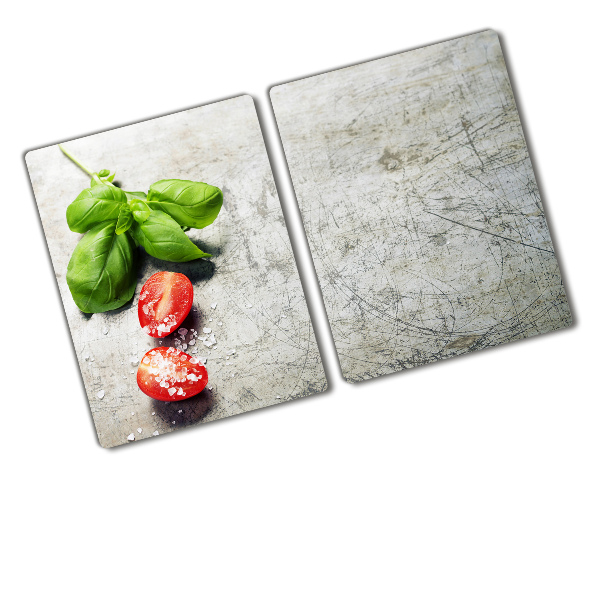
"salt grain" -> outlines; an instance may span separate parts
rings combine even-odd
[[[103,399],[105,395],[105,391],[104,390],[100,390],[97,394],[97,396],[99,399]]]
[[[159,432],[158,431],[154,431],[152,435],[154,436],[158,436],[159,434]]]
[[[211,306],[212,309],[215,309],[217,305],[217,303],[212,303]]]
[[[150,413],[154,416],[156,413],[154,412]]]
[[[103,326],[102,332],[104,335],[108,334],[109,328],[105,326],[104,328]]]
[[[222,326],[223,323],[222,322],[218,322],[218,325],[221,326]]]
[[[207,333],[211,333],[212,329],[210,328],[204,327],[203,330],[203,332],[209,334]]]
[[[127,440],[132,441],[136,440],[135,439],[135,437],[133,433],[131,433],[127,438]]]
[[[138,427],[137,432],[141,434],[142,432],[142,428],[139,428]]]

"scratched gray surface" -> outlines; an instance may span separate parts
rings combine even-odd
[[[497,35],[489,31],[274,87],[271,99],[345,379],[355,382],[569,326],[572,320]]]
[[[146,191],[151,183],[167,177],[205,181],[220,187],[224,193],[224,207],[214,224],[205,229],[187,232],[202,248],[214,254],[211,260],[177,264],[153,259],[140,250],[138,285],[132,302],[115,311],[87,316],[76,308],[66,284],[66,268],[73,249],[81,236],[67,229],[65,209],[90,180],[54,146],[29,152],[26,160],[89,402],[101,445],[107,448],[125,443],[132,432],[136,440],[176,430],[187,425],[214,420],[323,391],[326,381],[252,98],[243,96],[65,143],[80,160],[95,169],[108,168],[118,171],[116,179],[125,189]],[[186,274],[194,285],[194,308],[183,326],[201,331],[207,326],[215,333],[216,349],[209,350],[200,342],[186,350],[207,358],[208,388],[195,398],[169,403],[152,400],[138,389],[135,378],[138,362],[146,351],[160,343],[142,332],[137,318],[137,301],[143,282],[156,271],[173,270]],[[163,344],[175,345],[172,334]],[[64,402],[78,402],[79,398],[65,398]],[[101,400],[97,395],[101,389],[105,394]]]

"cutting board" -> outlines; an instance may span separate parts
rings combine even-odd
[[[570,311],[498,38],[492,30],[281,85],[271,88],[271,99],[345,380],[356,382],[563,328],[571,323]]]
[[[65,146],[93,170],[112,169],[124,189],[146,191],[152,182],[168,178],[205,181],[223,189],[224,205],[215,223],[202,230],[189,230],[188,235],[204,250],[213,254],[213,259],[176,264],[152,258],[139,248],[138,283],[133,300],[120,309],[93,315],[84,314],[75,306],[66,282],[67,263],[81,235],[69,231],[65,217],[66,207],[89,183],[89,179],[54,146],[28,152],[26,161],[91,411],[101,446],[110,447],[154,436],[323,391],[327,385],[252,98],[243,96],[67,142]],[[198,342],[185,351],[206,360],[209,384],[197,397],[177,402],[160,402],[141,393],[136,382],[137,367],[145,352],[156,346],[190,342],[193,328],[202,335],[204,328],[210,329],[217,343],[211,349]],[[194,288],[194,305],[183,326],[188,331],[183,338],[174,333],[161,342],[145,334],[138,323],[137,302],[142,284],[152,273],[165,270],[178,271],[190,278]],[[62,410],[79,398],[61,398]]]

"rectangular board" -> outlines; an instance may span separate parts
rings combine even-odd
[[[570,312],[497,34],[492,30],[273,87],[270,95],[345,380],[355,382],[569,326]]]
[[[321,392],[327,385],[252,97],[239,97],[71,141],[64,145],[84,163],[96,170],[106,168],[117,171],[116,181],[127,190],[144,190],[160,179],[185,179],[210,183],[223,189],[224,203],[216,222],[204,229],[187,231],[191,239],[214,257],[177,264],[153,258],[138,248],[138,284],[132,301],[117,310],[87,316],[76,307],[65,280],[68,261],[81,235],[70,231],[64,215],[67,207],[89,183],[89,176],[72,164],[55,145],[27,153],[26,161],[59,288],[100,443],[104,448],[124,444],[132,433],[136,440]],[[198,396],[177,402],[160,402],[142,394],[136,383],[137,366],[144,353],[156,346],[190,343],[192,327],[202,335],[204,326],[213,330],[217,344],[209,350],[200,339],[185,352],[206,358],[209,384]],[[194,288],[194,305],[183,326],[190,331],[183,338],[173,333],[161,342],[143,333],[138,320],[137,303],[142,283],[157,271],[178,271],[190,278]],[[60,402],[78,401],[74,397]]]

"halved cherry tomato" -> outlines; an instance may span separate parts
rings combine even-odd
[[[189,279],[181,273],[167,272],[157,272],[144,283],[138,301],[138,316],[141,327],[150,336],[160,338],[167,336],[178,328],[189,313],[193,299],[193,288]]]
[[[207,372],[204,366],[199,364],[199,360],[173,347],[158,347],[149,351],[144,355],[137,372],[137,383],[142,392],[155,399],[163,401],[175,401],[189,398],[201,392],[208,382]]]

